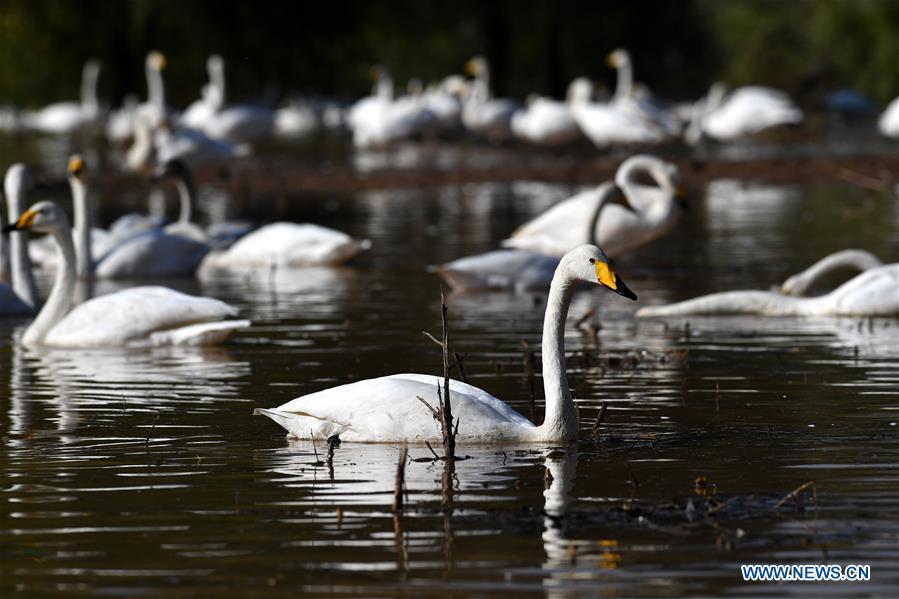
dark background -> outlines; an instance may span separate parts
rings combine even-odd
[[[216,51],[226,57],[229,98],[274,101],[293,93],[354,97],[369,90],[368,69],[376,61],[389,67],[399,83],[415,76],[427,81],[460,71],[471,55],[486,54],[493,67],[493,86],[499,93],[522,97],[533,91],[561,96],[568,81],[583,74],[613,85],[614,73],[605,66],[604,56],[618,45],[629,49],[634,57],[637,78],[659,95],[679,100],[699,96],[716,79],[735,84],[759,83],[784,88],[806,105],[818,104],[825,93],[844,86],[858,89],[882,103],[899,94],[899,0],[637,0],[623,1],[547,0],[445,1],[399,0],[391,2],[344,0],[279,2],[260,0],[0,0],[0,103],[34,107],[58,99],[76,99],[83,61],[91,56],[102,60],[101,97],[117,105],[128,91],[145,96],[143,61],[147,50],[161,49],[170,61],[165,76],[169,103],[180,107],[197,97],[205,76],[205,57]]]

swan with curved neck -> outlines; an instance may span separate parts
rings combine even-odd
[[[74,240],[76,259],[76,275],[82,279],[90,278],[93,274],[92,227],[92,220],[91,207],[87,195],[87,188],[83,179],[84,171],[84,162],[80,155],[73,155],[69,160],[67,171],[73,202],[74,221],[75,225],[74,232]]]
[[[445,280],[455,290],[513,289],[518,291],[545,289],[550,286],[559,263],[559,257],[523,249],[501,249],[458,259],[431,269]],[[592,206],[591,218],[582,220],[588,224],[574,222],[567,232],[567,237],[574,246],[580,242],[595,243],[595,231],[602,214],[616,204],[627,210],[631,209],[626,196],[618,186],[612,183],[605,183],[588,192],[588,199]],[[578,238],[580,231],[584,237]]]
[[[517,413],[505,403],[476,387],[457,381],[450,381],[450,394],[454,414],[461,419],[456,443],[479,444],[522,443],[571,443],[578,439],[577,415],[567,380],[564,344],[564,331],[569,304],[577,286],[582,282],[598,284],[632,300],[637,298],[615,272],[602,250],[594,246],[578,246],[561,259],[551,285],[543,326],[542,357],[546,409],[544,422],[539,427]],[[432,416],[419,398],[437,406],[436,387],[442,379],[434,376],[415,374],[401,374],[356,382],[304,396],[272,409],[257,409],[255,413],[266,415],[286,429],[291,437],[323,439],[340,434],[341,440],[357,442],[413,442],[436,441],[441,437]]]
[[[794,296],[772,291],[743,290],[715,293],[667,305],[643,307],[635,314],[639,317],[674,317],[692,315],[752,314],[772,316],[899,316],[899,263],[876,266],[878,260],[873,255],[855,250],[835,253],[823,259],[805,271],[788,279],[782,288]],[[814,297],[794,297],[802,293],[819,278],[835,269],[844,267],[854,267],[865,271],[825,295]]]
[[[42,133],[55,134],[71,134],[96,122],[100,112],[97,96],[97,83],[100,71],[100,64],[95,60],[87,60],[83,68],[81,84],[80,101],[76,102],[69,101],[53,103],[35,112],[26,115],[25,120],[27,126]]]
[[[470,130],[493,141],[501,141],[512,136],[511,122],[513,114],[519,107],[518,103],[506,98],[493,98],[490,86],[490,69],[487,60],[479,55],[467,61],[464,69],[475,78],[469,93],[463,104],[462,117],[463,125]]]
[[[28,239],[27,234],[22,236],[15,236],[10,239],[10,250],[12,287],[15,294],[30,308],[36,309],[39,304],[39,296],[28,251]],[[14,223],[25,209],[27,191],[34,186],[29,168],[20,162],[9,167],[4,180],[4,189],[7,205],[9,221]]]
[[[803,296],[820,280],[834,271],[844,269],[851,269],[863,272],[882,266],[883,262],[879,258],[867,251],[855,249],[847,249],[826,256],[805,270],[790,277],[782,285],[780,291],[786,295]]]
[[[649,155],[635,155],[624,161],[616,171],[615,182],[627,198],[630,209],[611,205],[604,212],[602,218],[594,223],[594,233],[588,238],[607,250],[607,254],[614,257],[646,244],[670,231],[682,216],[686,195],[678,167]],[[597,192],[590,190],[576,195],[557,204],[542,214],[517,228],[509,238],[501,242],[504,247],[523,249],[549,255],[561,256],[579,241],[571,238],[570,231],[589,219],[595,201],[591,197]],[[636,182],[640,174],[646,174],[656,182],[656,188]]]
[[[236,315],[235,309],[218,300],[190,296],[162,287],[135,287],[88,300],[70,312],[77,281],[75,248],[68,219],[64,211],[55,203],[42,200],[26,211],[7,230],[22,231],[32,230],[53,235],[62,259],[49,297],[36,318],[23,334],[22,343],[27,346],[82,347],[184,345],[201,345],[221,343],[236,330],[249,326],[249,320],[225,320]]]

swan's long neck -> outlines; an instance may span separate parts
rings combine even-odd
[[[392,101],[394,96],[394,87],[391,75],[385,71],[383,71],[379,74],[375,89],[375,95],[382,100]]]
[[[49,333],[66,315],[71,307],[76,288],[77,280],[75,268],[76,257],[70,228],[68,222],[63,221],[58,229],[54,234],[58,247],[60,266],[57,271],[52,289],[46,302],[38,315],[25,332],[22,339],[23,344],[27,346],[39,345],[44,341]]]
[[[673,183],[667,174],[663,162],[655,157],[644,155],[637,155],[628,159],[621,165],[616,173],[615,182],[624,192],[635,211],[646,213],[648,207],[647,198],[663,198],[672,208],[674,204],[676,191]],[[640,172],[645,172],[656,182],[658,186],[666,192],[663,196],[659,194],[641,194],[641,186],[635,182],[635,176]]]
[[[90,114],[96,114],[99,110],[99,104],[97,94],[97,85],[100,68],[96,62],[88,61],[85,65],[82,75],[81,92],[81,99],[82,109]]]
[[[178,180],[176,184],[179,196],[180,208],[178,222],[184,224],[192,222],[193,205],[195,200],[195,188],[191,177],[188,173],[184,173]]]
[[[146,76],[148,88],[148,98],[150,103],[159,110],[161,115],[165,109],[165,94],[161,71],[149,64],[146,69]]]
[[[544,321],[542,345],[542,361],[546,409],[544,422],[539,428],[540,439],[548,441],[567,441],[577,438],[578,426],[575,408],[571,397],[567,378],[564,342],[564,334],[568,309],[577,284],[567,273],[563,265],[557,268],[551,284]]]
[[[10,239],[11,273],[14,292],[25,304],[32,308],[36,308],[39,302],[39,296],[28,251],[28,232],[16,232]],[[6,187],[6,193],[8,204],[8,214],[10,222],[15,222],[25,209],[25,192],[19,184],[11,184],[7,178]]]
[[[823,258],[805,270],[789,278],[782,286],[782,292],[797,296],[802,296],[822,278],[834,271],[843,268],[851,268],[861,272],[882,266],[881,260],[869,252],[863,250],[849,249],[831,254]]]
[[[208,73],[211,85],[214,87],[218,95],[216,98],[218,105],[216,108],[220,108],[224,104],[226,96],[226,85],[224,69],[224,64],[222,60],[212,60],[208,66]]]
[[[631,62],[629,56],[625,56],[621,61],[617,69],[617,76],[616,89],[613,97],[613,101],[621,101],[631,97],[633,86],[633,71]]]
[[[85,184],[78,177],[70,176],[69,181],[73,200],[74,212],[75,252],[77,260],[76,272],[79,279],[91,278],[93,271],[93,261],[91,232],[92,224],[91,206]]]
[[[586,237],[583,243],[587,243],[595,245],[599,245],[598,240],[598,225],[601,213],[604,207],[614,198],[618,191],[615,185],[604,184],[598,189],[599,198],[590,219]]]

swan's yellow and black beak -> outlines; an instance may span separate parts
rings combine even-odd
[[[599,284],[612,290],[622,296],[632,300],[637,300],[637,295],[627,287],[620,277],[615,272],[610,264],[598,260],[595,264],[597,279]]]
[[[606,57],[605,63],[611,68],[617,68],[620,64],[620,60],[618,51],[611,51]]]
[[[70,157],[67,170],[70,175],[80,178],[83,175],[85,167],[84,162],[80,155],[74,155]]]
[[[6,226],[3,229],[4,232],[19,231],[29,230],[33,225],[39,213],[33,210],[26,210],[19,218],[16,222]]]

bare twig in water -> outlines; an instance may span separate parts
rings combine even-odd
[[[313,449],[315,457],[315,462],[312,463],[313,466],[321,466],[325,464],[319,458],[317,451],[314,435],[311,429],[310,431],[310,436],[312,441]]]
[[[605,416],[608,405],[604,402],[601,402],[599,411],[592,427],[592,437],[595,443],[598,439],[599,429]]]
[[[328,445],[328,450],[326,460],[329,472],[329,476],[333,481],[334,475],[333,459],[335,447],[339,447],[341,442],[339,436],[340,435],[332,435],[327,439]]]
[[[435,452],[428,441],[426,439],[425,443],[428,448],[434,456],[434,460],[437,461],[441,459],[439,455]]]
[[[817,503],[817,491],[815,481],[809,481],[799,486],[790,492],[779,501],[775,505],[773,509],[776,511],[791,499],[796,497],[810,487],[812,491],[812,497],[815,504]]]
[[[716,412],[719,411],[719,385],[720,384],[716,383],[715,394],[714,398],[715,400]]]
[[[394,498],[393,496],[392,513],[397,514],[403,510],[403,491],[406,463],[408,455],[408,448],[404,445],[401,450],[399,455],[395,479]]]
[[[419,396],[415,397],[426,406],[431,413],[435,419],[439,420],[439,414],[437,409],[432,406],[423,398]]]
[[[465,374],[463,361],[463,357],[454,351],[453,356],[455,361],[449,368],[458,367],[461,378],[463,382],[468,383],[467,378]]]
[[[598,334],[600,327],[592,319],[596,313],[596,308],[590,308],[575,322],[575,327],[588,337],[592,346],[596,346],[598,343]]]
[[[157,411],[154,421],[148,434],[145,440],[145,445],[148,445],[153,432],[154,432],[156,424],[157,424],[160,417],[159,411],[158,413]]]
[[[443,440],[445,459],[455,460],[455,435],[453,429],[453,422],[449,378],[450,365],[449,360],[448,335],[448,310],[443,289],[441,285],[441,306],[442,340],[438,341],[435,337],[426,331],[421,332],[441,347],[443,363],[443,382],[442,391],[439,385],[437,390],[438,400],[438,407],[437,411]],[[426,405],[430,406],[422,400]]]

